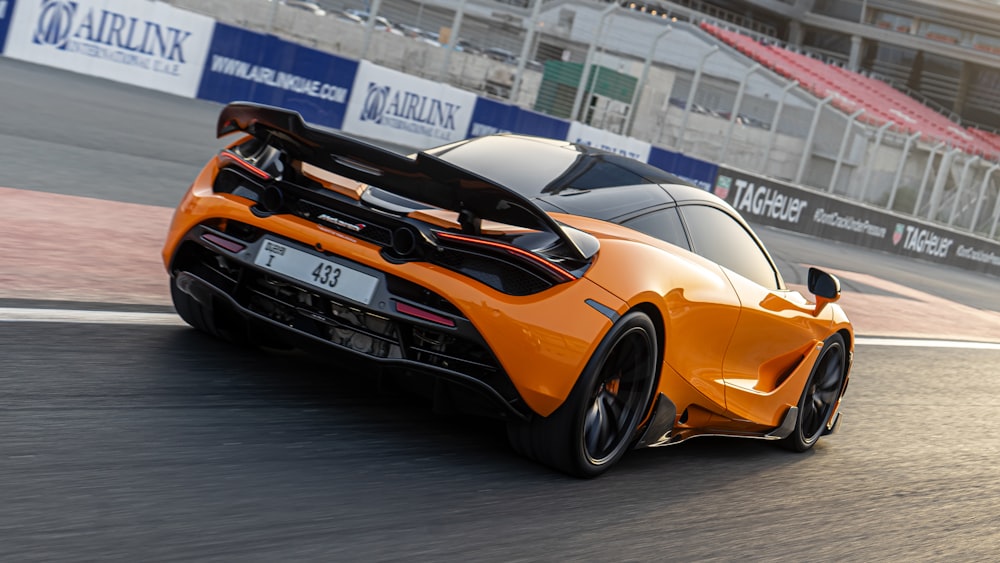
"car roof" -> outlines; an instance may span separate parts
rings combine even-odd
[[[443,160],[515,190],[527,197],[553,193],[569,189],[594,189],[643,183],[684,183],[679,177],[650,165],[625,156],[582,144],[525,135],[499,134],[460,141],[424,151]]]
[[[669,184],[662,187],[670,194],[673,199],[679,203],[696,202],[704,202],[717,204],[726,202],[720,198],[703,189],[688,185],[678,184]]]
[[[652,209],[672,204],[676,202],[662,186],[654,184],[640,184],[628,186],[619,186],[607,189],[582,191],[572,191],[540,196],[533,199],[543,204],[549,210],[614,222],[616,218],[632,215],[644,209]]]
[[[460,141],[425,151],[430,154],[512,189],[552,210],[606,220],[677,202],[702,200],[722,201],[701,189],[689,186],[679,177],[656,167],[622,155],[579,143],[518,134],[498,134]]]

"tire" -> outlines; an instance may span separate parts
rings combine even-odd
[[[657,379],[657,341],[655,327],[647,315],[638,311],[632,311],[621,318],[606,335],[587,364],[566,401],[548,417],[536,417],[525,423],[508,424],[508,436],[513,448],[522,455],[576,477],[593,478],[605,473],[628,451],[636,439],[638,426],[648,414]]]
[[[188,324],[197,330],[211,334],[216,335],[213,322],[209,313],[204,306],[194,299],[194,297],[178,288],[176,279],[172,276],[170,282],[171,297],[176,311],[181,318]]]
[[[176,278],[171,277],[170,286],[172,299],[176,312],[187,324],[200,331],[235,344],[247,344],[249,340],[245,322],[235,314],[221,307],[214,306],[206,306],[178,287]]]
[[[843,339],[839,334],[834,334],[825,341],[823,349],[804,388],[798,404],[798,418],[793,432],[779,443],[783,447],[792,451],[803,452],[812,448],[826,430],[826,426],[842,393],[846,371],[846,351]]]

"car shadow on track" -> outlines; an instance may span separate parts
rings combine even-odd
[[[263,350],[229,344],[189,329],[177,329],[166,335],[165,350],[185,350],[184,354],[167,353],[165,374],[176,388],[187,389],[195,404],[210,398],[222,408],[205,415],[223,419],[232,408],[257,411],[249,429],[227,439],[253,442],[254,426],[265,426],[272,435],[308,443],[322,451],[334,451],[344,460],[377,471],[387,458],[416,460],[410,470],[431,472],[445,468],[480,473],[508,472],[508,477],[553,479],[561,477],[542,467],[518,457],[508,445],[503,422],[465,414],[435,412],[430,400],[386,382],[364,365],[347,364],[296,351]],[[714,467],[773,467],[804,459],[759,441],[705,437],[671,447],[632,451],[613,471],[613,475],[673,473],[679,471],[704,474]]]

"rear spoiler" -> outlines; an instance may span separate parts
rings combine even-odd
[[[513,190],[421,151],[413,158],[399,154],[328,129],[307,124],[298,113],[290,110],[247,102],[234,102],[224,107],[218,119],[217,136],[221,137],[240,130],[262,140],[298,159],[398,195],[435,207],[458,212],[461,225],[467,233],[478,235],[482,219],[525,228],[553,233],[580,259],[589,259],[595,252],[583,248],[553,218],[531,201]]]

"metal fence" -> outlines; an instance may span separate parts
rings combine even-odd
[[[414,75],[443,81],[479,94],[646,141],[690,156],[797,183],[855,200],[997,239],[1000,216],[1000,182],[994,173],[1000,165],[948,146],[901,135],[891,126],[874,128],[831,107],[831,99],[820,100],[706,34],[696,24],[709,16],[688,8],[658,9],[651,3],[551,0],[501,1],[493,0],[316,0],[327,15],[317,16],[313,10],[265,0],[173,0],[174,4],[243,26],[275,33],[340,55],[367,60]]]

